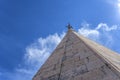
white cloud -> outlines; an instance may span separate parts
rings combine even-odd
[[[32,77],[40,67],[49,56],[52,52],[53,50],[56,46],[61,40],[65,34],[66,33],[63,33],[59,35],[56,33],[52,35],[50,35],[45,38],[40,37],[38,40],[31,44],[32,45],[27,46],[26,51],[25,58],[24,58],[26,62],[25,61],[25,65],[29,66],[29,69],[25,68],[21,69],[17,69],[17,71],[27,73],[25,74],[29,73],[33,74]]]
[[[95,29],[91,29],[90,26],[92,24],[90,24],[85,21],[82,23],[81,24],[82,27],[79,29],[78,28],[78,33],[79,33],[85,36],[94,40],[98,39],[99,35],[99,31],[98,31]]]
[[[78,33],[79,33],[87,37],[100,43],[104,45],[104,46],[111,47],[111,46],[114,42],[113,38],[114,36],[112,32],[114,32],[120,29],[120,27],[116,25],[114,25],[110,27],[105,23],[101,23],[96,26],[95,28],[91,29],[89,24],[87,23],[85,24],[81,26],[83,26],[83,27],[79,29],[78,28]],[[86,27],[86,24],[89,26]]]
[[[30,45],[29,44],[26,48],[26,53],[24,57],[24,64],[18,65],[21,67],[17,67],[13,72],[10,72],[0,73],[0,76],[1,74],[4,78],[6,75],[8,79],[5,80],[31,80],[33,76],[34,76],[36,72],[48,57],[56,46],[61,40],[65,34],[66,33],[63,33],[59,35],[56,33],[52,35],[50,35],[45,38],[40,37],[40,38]]]
[[[61,40],[63,38],[64,34],[63,32],[61,35],[59,35],[56,33],[52,35],[47,36],[49,37],[44,38],[40,38],[35,42],[31,44],[31,45],[26,48],[26,52],[27,52],[25,55],[25,59],[29,62],[27,63],[36,64],[36,67],[40,66],[48,57],[52,51]]]
[[[96,27],[96,31],[97,30],[101,29],[105,31],[110,31],[119,29],[120,28],[116,25],[112,25],[114,26],[110,27],[106,24],[105,23],[101,23],[97,25],[99,26]]]
[[[78,33],[79,33],[85,36],[91,38],[89,37],[94,37],[94,39],[97,39],[99,36],[99,31],[90,29],[88,28],[84,28],[84,27],[80,29],[78,29]]]
[[[15,70],[17,71],[16,72],[27,74],[31,74],[31,71],[23,68],[19,68]]]

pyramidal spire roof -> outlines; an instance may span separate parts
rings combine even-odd
[[[117,53],[95,42],[79,34],[69,27],[68,30],[67,34],[65,36],[56,48],[51,55],[47,60],[42,66],[40,69],[33,78],[33,80],[120,80],[120,55]]]

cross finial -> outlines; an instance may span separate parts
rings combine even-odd
[[[68,30],[72,29],[72,27],[69,23],[67,26]]]

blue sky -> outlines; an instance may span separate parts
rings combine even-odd
[[[44,62],[51,53],[56,46],[64,36],[66,31],[67,31],[66,27],[67,23],[71,23],[71,24],[77,32],[89,38],[94,40],[99,43],[119,53],[120,53],[120,42],[119,44],[120,36],[119,34],[120,30],[120,0],[0,0],[0,80],[30,80],[39,68]]]

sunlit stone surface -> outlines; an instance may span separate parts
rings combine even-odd
[[[57,47],[52,54],[43,65],[33,78],[33,80],[120,80],[120,55],[90,40],[80,35],[73,30],[71,29],[69,29],[66,35],[61,42]]]

